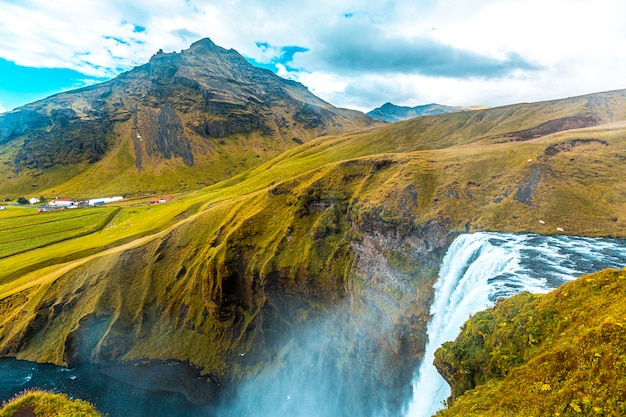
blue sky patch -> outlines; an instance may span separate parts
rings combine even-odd
[[[73,70],[60,68],[37,68],[21,66],[0,57],[0,104],[8,110],[46,97],[60,91],[78,88],[98,82],[106,81],[107,79],[91,77]]]
[[[299,72],[300,69],[289,65],[293,60],[296,53],[303,53],[309,51],[309,49],[301,46],[289,46],[277,47],[265,42],[256,42],[256,46],[264,52],[273,51],[275,55],[267,62],[261,62],[250,57],[246,57],[246,60],[255,66],[269,70],[275,73],[278,71],[278,64],[283,65],[288,72]]]

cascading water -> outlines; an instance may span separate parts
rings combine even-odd
[[[494,305],[498,298],[511,296],[521,292],[545,293],[565,282],[581,275],[610,267],[623,268],[626,264],[626,241],[607,239],[593,239],[569,236],[554,236],[488,233],[462,234],[452,243],[441,265],[439,278],[434,287],[435,296],[431,309],[432,317],[427,329],[428,337],[424,358],[414,378],[413,387],[413,399],[407,412],[408,417],[430,417],[444,406],[444,402],[450,394],[450,388],[432,364],[435,350],[445,342],[455,340],[464,322],[473,314]]]

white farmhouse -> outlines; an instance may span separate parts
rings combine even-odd
[[[88,200],[88,204],[91,206],[95,206],[110,203],[119,201],[123,200],[123,196],[117,196],[113,197],[97,198]]]
[[[70,206],[74,204],[74,201],[71,199],[55,199],[48,203],[51,206],[62,207],[66,207]]]

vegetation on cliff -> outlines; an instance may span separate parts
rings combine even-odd
[[[65,416],[88,417],[100,417],[100,413],[97,412],[91,404],[81,400],[71,400],[66,396],[61,394],[57,394],[41,391],[30,391],[19,396],[4,404],[0,410],[0,417],[46,417]]]
[[[200,368],[215,380],[243,378],[263,366],[281,347],[289,344],[289,329],[349,302],[353,318],[368,310],[392,323],[381,332],[373,322],[366,334],[385,347],[390,363],[415,363],[423,350],[431,291],[440,259],[455,232],[480,230],[555,233],[558,226],[568,233],[592,236],[626,236],[625,183],[621,167],[626,155],[623,121],[626,113],[625,92],[614,92],[550,102],[419,118],[381,128],[314,139],[238,176],[198,191],[175,194],[171,203],[151,205],[143,195],[127,198],[89,234],[65,235],[62,241],[50,241],[40,248],[29,247],[0,259],[0,354],[65,364],[85,360],[183,359]],[[13,208],[2,212],[5,227],[19,227],[16,211],[33,209]],[[404,366],[404,380],[409,381],[412,367]],[[36,216],[67,216],[43,212]],[[351,330],[356,323],[349,320],[344,325]],[[242,361],[240,352],[249,352]]]
[[[456,341],[446,343],[436,353],[435,365],[451,385],[454,399],[448,409],[441,412],[440,416],[508,416],[512,415],[553,416],[577,416],[582,415],[613,416],[626,414],[626,355],[624,319],[626,312],[623,300],[626,295],[626,270],[607,270],[582,277],[544,295],[534,295],[526,293],[498,302],[494,308],[476,314],[464,326]]]

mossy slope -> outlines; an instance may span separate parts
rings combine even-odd
[[[500,302],[493,309],[478,313],[466,323],[456,341],[447,343],[437,351],[435,364],[452,386],[454,401],[449,409],[439,414],[443,416],[523,416],[576,416],[583,415],[616,416],[626,414],[626,356],[624,319],[626,312],[623,300],[626,295],[626,270],[607,270],[594,274],[584,276],[545,295],[522,294]]]
[[[96,411],[91,404],[81,400],[71,400],[65,395],[39,391],[30,391],[4,404],[0,412],[0,417],[11,417],[15,416],[34,417],[47,417],[64,416],[87,417],[100,417],[101,414]]]

